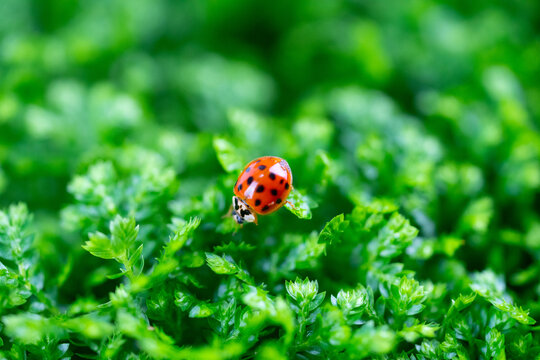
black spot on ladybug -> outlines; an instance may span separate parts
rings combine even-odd
[[[260,210],[264,212],[268,210],[270,208],[268,207],[270,206],[266,205]]]
[[[276,189],[272,189],[271,192],[272,195],[277,196],[277,192],[278,193]]]
[[[259,166],[258,167],[259,170],[263,170],[267,167],[265,165],[261,165]]]
[[[282,201],[281,197],[280,199],[279,197],[276,201],[277,204],[280,204]]]
[[[248,167],[245,172],[248,173],[246,172],[250,172],[251,168],[252,167]]]
[[[256,199],[255,204],[255,206],[259,206],[261,203],[262,202],[258,199]]]
[[[256,189],[256,192],[260,192],[259,193],[264,191],[264,187],[263,185],[259,185]]]
[[[238,185],[238,191],[241,191],[242,187],[242,184]]]
[[[235,210],[238,210],[239,209],[239,205],[237,203],[235,206]]]
[[[240,212],[240,214],[243,218],[244,217],[251,214],[249,210],[245,209],[242,209]]]
[[[289,189],[289,185],[287,182],[285,185],[285,189]]]
[[[280,182],[280,184],[283,184],[284,180],[285,179],[281,179]]]
[[[275,180],[276,177],[274,173],[270,173],[269,176],[271,180]]]
[[[253,179],[253,178],[251,175],[249,178],[248,176],[247,183],[249,185],[252,183]]]

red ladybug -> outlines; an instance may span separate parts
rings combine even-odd
[[[292,188],[292,174],[288,162],[281,158],[272,156],[264,156],[249,162],[240,175],[235,185],[234,190],[232,215],[235,221],[239,224],[246,222],[255,222],[257,225],[257,214],[262,215],[267,215],[277,210],[284,205]]]

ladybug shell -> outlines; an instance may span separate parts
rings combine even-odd
[[[288,163],[282,158],[271,156],[264,156],[256,159],[252,161],[244,168],[237,181],[234,188],[234,194],[246,203],[258,214],[264,215],[269,214],[277,210],[284,205],[289,194],[292,188],[292,174]]]

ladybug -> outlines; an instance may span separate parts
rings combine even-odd
[[[292,188],[292,175],[290,167],[286,160],[273,156],[264,156],[251,161],[246,166],[239,176],[234,188],[234,195],[232,201],[232,215],[235,221],[240,225],[246,222],[255,222],[257,225],[257,214],[262,215],[266,215],[276,211],[287,202],[287,198]]]

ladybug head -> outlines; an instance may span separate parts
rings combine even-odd
[[[233,208],[232,215],[234,219],[238,224],[242,224],[245,222],[256,222],[256,218],[249,206],[243,201],[237,197],[233,195]]]

